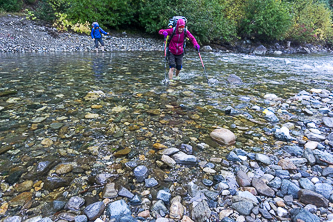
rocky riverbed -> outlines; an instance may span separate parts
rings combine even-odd
[[[333,90],[310,88],[284,99],[268,92],[260,98],[264,102],[245,96],[239,98],[248,105],[230,106],[222,111],[209,106],[191,109],[185,104],[179,104],[175,98],[175,89],[185,87],[175,82],[164,94],[152,91],[129,93],[124,89],[113,89],[116,93],[95,90],[77,97],[64,99],[64,92],[59,91],[50,98],[46,98],[47,92],[61,87],[48,84],[49,90],[39,86],[24,94],[19,78],[8,82],[11,86],[1,84],[0,99],[0,178],[1,182],[0,201],[0,219],[5,222],[70,221],[155,221],[159,222],[188,221],[333,221],[333,152]],[[82,40],[87,39],[87,44],[78,49],[71,44],[76,37],[58,33],[64,41],[53,40],[54,45],[48,45],[46,40],[43,44],[31,46],[23,45],[15,52],[46,51],[84,51],[93,47],[89,36],[81,36]],[[232,124],[210,127],[203,119],[206,113],[212,113],[212,119],[218,115],[226,115]],[[1,44],[13,44],[10,46],[1,46],[14,52],[18,42],[19,32],[14,38]],[[189,88],[177,96],[192,97],[195,89]],[[122,41],[129,40],[119,36],[119,50],[129,50]],[[150,40],[141,50],[153,50]],[[75,84],[68,80],[67,85],[72,92]],[[238,78],[229,78],[230,84],[237,84]],[[111,106],[120,101],[127,101],[126,105]],[[204,129],[199,133],[191,130],[190,125],[197,129]],[[202,134],[208,134],[210,140],[203,139]],[[216,148],[225,150],[223,156]],[[158,40],[155,47],[161,47]],[[137,144],[144,147],[142,151]],[[67,40],[66,46],[62,45]]]

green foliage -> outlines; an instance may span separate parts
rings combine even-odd
[[[289,39],[295,40],[299,42],[311,42],[322,41],[331,38],[332,28],[331,15],[331,11],[327,8],[325,4],[319,1],[311,0],[295,0],[291,5],[290,10],[291,8],[292,21],[292,25],[290,29],[286,33],[286,37]]]
[[[223,0],[175,0],[172,4],[167,0],[141,0],[139,8],[139,18],[140,26],[144,28],[146,32],[155,33],[160,29],[167,28],[169,18],[178,15],[185,16],[188,20],[187,26],[189,30],[196,38],[200,42],[209,42],[213,40],[221,40],[225,41],[234,38],[236,33],[236,29],[233,21],[227,19],[224,13],[224,9],[223,5],[225,1]]]
[[[37,9],[35,13],[35,14],[38,19],[50,22],[54,22],[57,17],[56,18],[56,13],[63,13],[69,8],[69,4],[67,1],[63,0],[40,0],[37,5]]]
[[[135,8],[135,4],[133,0],[122,0],[124,1],[116,0],[107,0],[103,1],[99,0],[70,0],[70,9],[66,11],[68,18],[75,23],[77,22],[84,23],[87,21],[97,21],[101,25],[107,25],[114,28],[118,28],[124,25],[130,24],[135,21],[134,16],[136,12]]]
[[[24,0],[24,2],[31,5],[36,3],[36,0]]]
[[[4,11],[9,12],[19,12],[22,8],[23,5],[23,1],[21,0],[0,0],[0,9],[1,7]]]
[[[287,5],[280,0],[247,0],[244,5],[244,16],[240,23],[239,30],[240,35],[244,37],[256,38],[262,40],[270,40],[277,39],[279,40],[283,38],[284,34],[288,29],[290,25],[290,14],[289,16]]]
[[[60,31],[67,31],[71,30],[75,32],[81,33],[90,34],[91,31],[90,24],[89,22],[82,23],[78,22],[77,23],[73,23],[73,21],[67,19],[67,14],[63,13],[56,13],[57,18],[53,26],[58,27],[56,28]]]
[[[31,11],[27,9],[24,10],[26,17],[26,19],[34,20],[38,19],[37,18],[32,11]]]

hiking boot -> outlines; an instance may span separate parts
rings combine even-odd
[[[104,51],[104,46],[102,46],[101,49],[101,51]]]
[[[180,80],[180,76],[176,76],[175,78],[174,76],[174,80]]]
[[[95,48],[95,52],[98,52],[98,48]]]

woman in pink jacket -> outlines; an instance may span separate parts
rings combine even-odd
[[[169,40],[169,50],[168,57],[170,70],[169,68],[169,80],[171,81],[173,77],[173,73],[175,68],[176,68],[176,78],[177,78],[182,67],[182,62],[184,54],[184,41],[186,41],[184,31],[185,26],[185,22],[182,18],[177,21],[176,29],[175,27],[175,32],[171,40]],[[200,49],[200,45],[198,44],[196,40],[191,33],[187,30],[186,33],[186,37],[190,39],[196,49],[198,50]],[[168,35],[172,36],[173,32],[173,28],[169,28],[171,29],[163,29],[159,30],[159,34],[164,35],[165,39]]]

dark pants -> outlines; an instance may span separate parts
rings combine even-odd
[[[169,67],[172,68],[177,68],[175,69],[180,70],[182,69],[182,65],[183,57],[184,54],[179,55],[175,55],[170,52],[168,53]]]
[[[102,38],[95,38],[95,47],[98,48],[98,43],[99,41],[101,45],[104,46],[104,42],[103,42]]]

